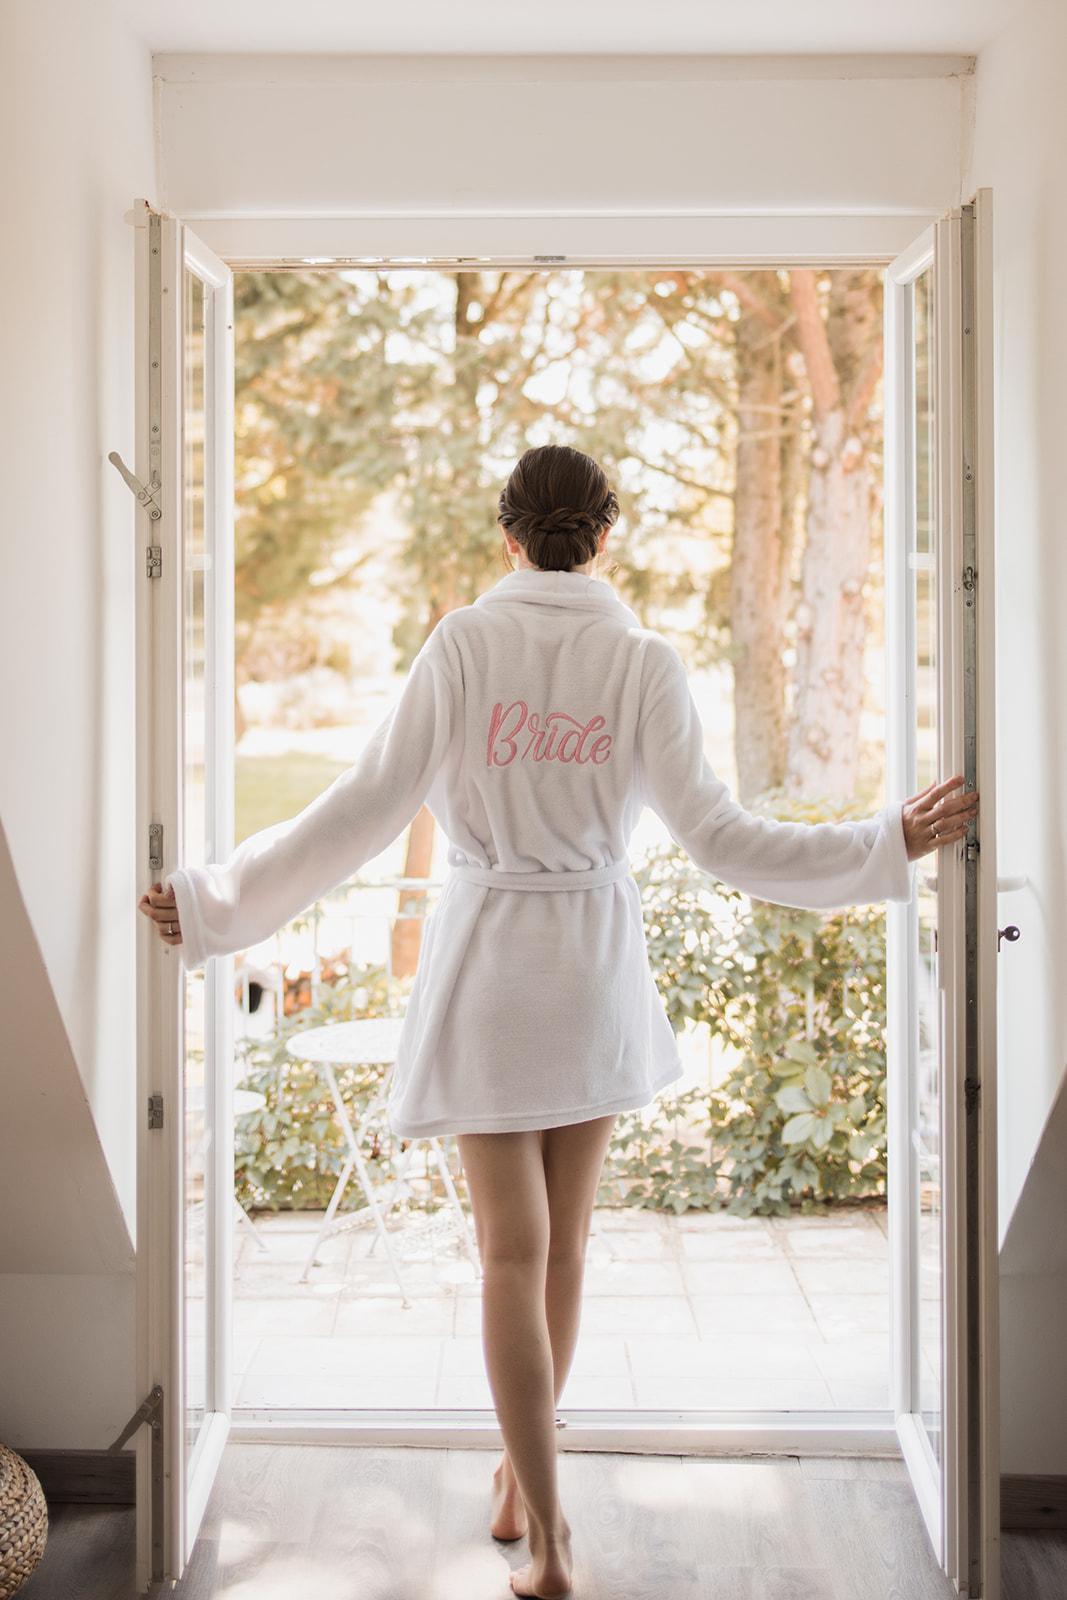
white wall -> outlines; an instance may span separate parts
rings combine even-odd
[[[0,549],[0,823],[6,844],[0,906],[4,941],[0,1244],[0,1435],[22,1446],[102,1447],[133,1406],[132,1233],[135,1188],[133,739],[135,550],[132,499],[105,455],[113,447],[132,458],[133,237],[122,216],[138,195],[155,195],[150,59],[142,45],[99,3],[87,7],[74,0],[10,0],[0,10],[0,147],[4,152],[4,210],[0,284],[5,320],[0,399],[3,505]]]
[[[662,252],[685,250],[694,213],[710,211],[726,221],[771,212],[790,218],[789,228],[753,228],[752,237],[777,261],[784,245],[828,249],[827,217],[854,218],[858,252],[896,251],[930,217],[958,199],[966,61],[905,60],[710,58],[289,57],[157,55],[161,199],[228,257],[284,240],[287,253],[418,253],[430,240],[434,254],[582,253],[582,240],[608,252],[624,251],[634,212],[675,219],[654,237]],[[398,215],[420,212],[432,225],[414,230]]]
[[[1061,69],[1067,56],[1067,12],[1059,3],[1037,0],[977,57],[973,154],[964,189],[993,187],[995,309],[998,743],[997,828],[1000,873],[1029,877],[1027,889],[1000,896],[998,925],[1018,924],[1020,940],[1002,945],[999,963],[999,1093],[1003,1430],[1004,1471],[1067,1474],[1067,1414],[1064,1407],[1062,1331],[1067,1314],[1067,1105],[1057,1102],[1067,1063],[1067,994],[1063,965],[1067,941],[1067,704],[1067,545],[1061,468],[1067,423],[1067,312],[1061,276],[1067,243],[1067,106]]]
[[[1000,35],[978,57],[972,186],[990,185],[994,192],[995,377],[999,398],[996,422],[998,757],[998,831],[1001,874],[1029,876],[1027,889],[1001,897],[1001,926],[1014,921],[1022,931],[1017,943],[1003,946],[1000,967],[1001,1066],[1000,1167],[1003,1227],[1010,1218],[1067,1061],[1067,995],[1062,964],[1067,938],[1067,744],[1056,734],[1067,726],[1067,637],[1062,626],[1067,590],[1062,451],[1067,421],[1067,310],[1062,275],[1067,233],[1067,106],[1060,71],[1067,47],[1067,9],[1039,0],[1016,26]]]

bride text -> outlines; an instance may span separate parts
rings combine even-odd
[[[500,701],[494,705],[491,715],[487,746],[487,766],[505,766],[516,760],[551,761],[602,764],[611,757],[612,735],[598,731],[605,727],[605,717],[598,715],[583,723],[563,712],[550,712],[542,717],[536,712],[530,712],[526,702],[518,699],[506,707]]]

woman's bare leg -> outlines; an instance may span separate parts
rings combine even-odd
[[[457,1135],[472,1205],[483,1271],[482,1326],[486,1368],[496,1413],[528,1514],[530,1544],[540,1585],[520,1592],[564,1596],[570,1588],[569,1533],[558,1499],[553,1361],[545,1311],[545,1290],[550,1224],[540,1133],[532,1131]]]
[[[553,1352],[556,1402],[560,1400],[573,1360],[580,1326],[586,1250],[601,1173],[616,1115],[612,1114],[587,1122],[543,1131],[544,1160],[550,1219],[550,1234],[546,1284],[546,1312]]]
[[[519,1134],[458,1135],[485,1276],[482,1303],[487,1370],[506,1449],[495,1476],[493,1532],[500,1538],[520,1537],[528,1522],[532,1562],[511,1575],[516,1594],[545,1596],[567,1593],[570,1581],[570,1529],[559,1505],[556,1472],[555,1408],[571,1365],[579,1327],[582,1272],[591,1214],[614,1115],[567,1127]]]
[[[615,1113],[583,1123],[543,1130],[541,1136],[550,1218],[550,1232],[545,1293],[546,1315],[553,1354],[555,1403],[558,1407],[572,1364],[580,1327],[586,1249],[600,1176],[616,1117]],[[501,1539],[521,1538],[526,1531],[526,1511],[507,1449],[494,1473],[494,1512],[492,1532]]]

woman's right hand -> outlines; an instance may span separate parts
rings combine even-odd
[[[158,882],[138,900],[138,909],[155,923],[158,933],[165,944],[176,946],[182,943],[180,921],[174,895],[173,888],[164,890],[162,882]]]
[[[978,791],[953,794],[965,781],[962,774],[939,783],[934,783],[903,802],[902,821],[909,862],[937,848],[954,843],[963,838],[978,808]]]

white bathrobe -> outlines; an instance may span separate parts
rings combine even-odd
[[[517,569],[469,605],[445,615],[419,651],[401,695],[352,766],[298,815],[243,840],[226,863],[176,868],[164,881],[175,890],[187,969],[260,941],[352,875],[400,834],[425,801],[448,839],[446,883],[426,924],[386,1108],[391,1127],[400,1136],[546,1128],[643,1106],[683,1074],[679,1051],[649,966],[639,892],[627,859],[628,842],[643,805],[650,805],[701,869],[756,898],[818,910],[911,898],[914,884],[897,800],[866,820],[809,824],[762,819],[743,810],[705,760],[702,728],[680,656],[666,639],[641,624],[608,582],[585,574]]]

